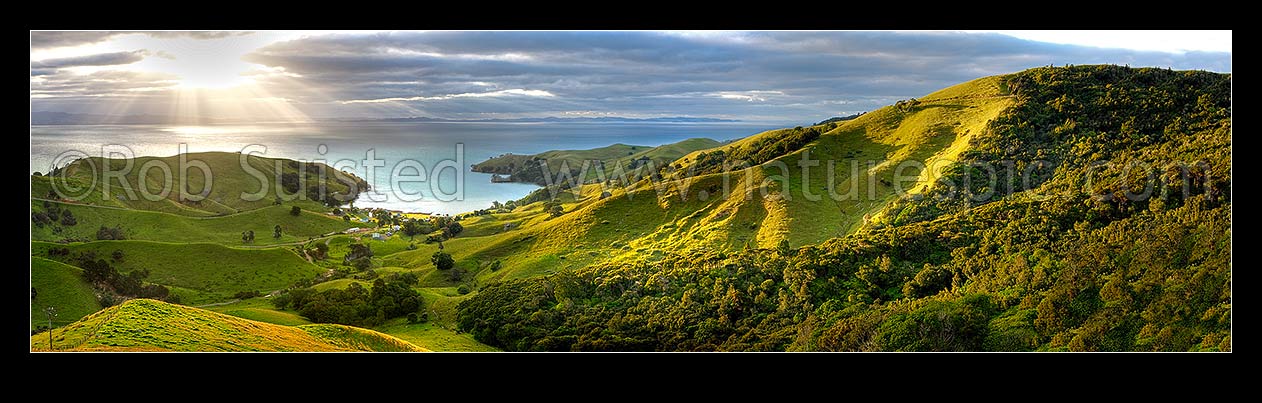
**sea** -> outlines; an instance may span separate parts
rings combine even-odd
[[[117,152],[112,157],[171,156],[183,152],[223,151],[252,153],[260,156],[324,162],[367,179],[372,189],[355,200],[356,207],[376,207],[409,212],[455,214],[489,207],[493,201],[505,202],[518,199],[538,188],[532,184],[490,182],[490,175],[470,171],[470,166],[504,153],[533,154],[550,150],[570,150],[596,148],[618,143],[651,147],[697,137],[725,141],[784,126],[766,123],[732,122],[678,123],[650,122],[322,122],[297,124],[289,123],[239,125],[31,125],[30,152],[31,172],[45,172],[81,157]]]

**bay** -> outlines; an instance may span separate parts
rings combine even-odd
[[[489,207],[492,201],[504,202],[521,198],[537,188],[532,184],[490,183],[490,175],[470,171],[469,166],[504,153],[532,154],[555,149],[589,149],[617,143],[647,146],[657,146],[696,137],[704,137],[722,141],[743,137],[779,126],[741,122],[726,123],[552,122],[533,123],[480,122],[323,122],[306,124],[207,125],[199,126],[144,125],[65,125],[31,126],[30,172],[48,172],[54,163],[63,165],[78,156],[102,156],[103,146],[123,146],[135,156],[169,156],[178,154],[182,143],[189,152],[223,151],[228,152],[254,151],[257,155],[302,160],[322,160],[369,180],[373,193],[361,194],[355,205],[361,207],[378,207],[411,212],[454,214]],[[424,166],[426,182],[399,183],[398,190],[391,185],[392,170],[406,164]],[[366,157],[375,157],[385,164],[370,173],[365,164]],[[400,175],[415,175],[422,172],[414,167],[401,169]],[[444,162],[457,168],[432,172]]]

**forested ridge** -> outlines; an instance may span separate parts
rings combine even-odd
[[[1231,121],[1230,74],[1102,66],[1036,68],[1007,76],[1003,81],[1017,103],[988,124],[940,181],[923,194],[893,203],[860,232],[814,245],[731,251],[691,251],[628,263],[607,263],[541,277],[489,284],[459,306],[458,325],[480,341],[509,350],[680,350],[1013,351],[1052,350],[1093,351],[1229,351],[1231,326]],[[994,172],[998,182],[988,180],[986,166],[1011,166]]]

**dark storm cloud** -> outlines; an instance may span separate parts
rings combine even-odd
[[[142,60],[149,52],[141,50],[139,51],[129,51],[98,54],[74,57],[40,60],[42,61],[31,62],[31,66],[32,70],[42,70],[81,66],[99,66],[120,65],[134,63]]]

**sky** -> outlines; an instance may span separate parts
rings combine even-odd
[[[329,118],[427,117],[457,119],[617,116],[639,118],[686,116],[773,122],[807,123],[868,110],[976,78],[1048,65],[1109,64],[1231,72],[1231,31],[773,31],[769,32],[719,31],[480,31],[380,32],[370,31],[144,32],[32,31],[31,36],[31,110],[112,115],[156,115],[264,121],[306,121]]]

